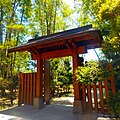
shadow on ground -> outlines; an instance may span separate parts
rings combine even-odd
[[[72,107],[72,106],[57,105],[53,105],[53,104],[51,105],[47,105],[45,108],[41,109],[36,109],[31,106],[24,106],[16,107],[11,109],[5,110],[0,112],[0,120],[96,120],[96,116],[94,115],[89,114],[81,115],[77,114],[73,114]]]
[[[54,100],[54,101],[51,105],[47,105],[42,109],[36,109],[31,106],[26,106],[26,105],[6,110],[0,112],[0,120],[96,120],[97,118],[96,114],[91,113],[89,114],[73,114],[73,108],[72,103],[73,105],[73,99],[69,98],[65,99],[67,98],[59,98],[61,99]]]

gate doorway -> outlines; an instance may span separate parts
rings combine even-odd
[[[19,90],[22,89],[22,91],[19,95],[19,97],[20,101],[24,101],[25,104],[33,104],[34,107],[38,108],[42,108],[44,105],[44,101],[43,96],[49,92],[43,92],[43,88],[46,88],[44,90],[44,91],[48,91],[49,89],[48,84],[49,86],[49,82],[45,83],[47,84],[43,84],[46,80],[48,77],[45,76],[49,74],[43,75],[44,73],[43,65],[44,67],[44,61],[48,59],[68,56],[72,56],[73,67],[73,71],[79,66],[79,59],[78,55],[86,53],[88,49],[97,48],[101,47],[102,40],[102,36],[100,31],[95,29],[93,29],[91,25],[87,25],[89,26],[85,26],[65,31],[46,36],[44,36],[34,39],[29,40],[26,44],[15,47],[8,50],[9,52],[13,52],[17,51],[20,52],[24,51],[28,51],[31,53],[32,57],[33,60],[37,60],[37,72],[32,74],[30,73],[21,74],[21,78],[20,83]],[[84,91],[88,90],[88,93],[90,96],[91,88],[89,85],[87,88],[83,85],[79,85],[75,77],[73,77],[74,93],[74,97],[73,112],[75,113],[79,113],[83,112],[83,108],[85,108],[82,103],[84,102],[84,106],[86,102],[86,97],[84,97],[84,94],[80,91]],[[89,97],[88,96],[89,106],[91,106],[91,98]],[[49,94],[46,98],[44,97],[47,100],[49,98]],[[44,82],[43,77],[46,77]],[[22,92],[23,96],[20,95]],[[74,76],[74,72],[73,72],[73,76]],[[100,85],[101,87],[101,83],[99,83]],[[46,87],[45,87],[43,86],[46,85]],[[80,89],[82,88],[83,90]]]

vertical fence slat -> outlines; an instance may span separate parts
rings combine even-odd
[[[23,74],[23,89],[24,89],[23,93],[24,91],[23,96],[23,102],[25,105],[25,92],[26,92],[25,88],[26,82],[25,78],[25,74]]]
[[[22,102],[21,100],[23,99],[21,99],[22,95],[22,73],[20,73],[20,76],[18,88],[19,89],[18,92],[18,106],[21,106]]]
[[[87,86],[88,90],[88,99],[89,111],[90,113],[92,110],[92,101],[91,90],[91,86],[89,85]]]
[[[83,101],[83,106],[84,112],[88,111],[86,109],[86,88],[84,84],[82,84],[82,89]]]
[[[24,74],[25,83],[24,88],[25,89],[24,92],[24,103],[26,106],[27,102],[27,74]]]
[[[95,110],[97,113],[98,109],[98,102],[97,93],[96,84],[94,84],[93,87],[94,100]]]
[[[99,87],[100,99],[100,107],[102,114],[104,112],[104,108],[103,97],[103,93],[102,82],[99,82]]]
[[[30,73],[27,73],[27,103],[29,106],[30,102]]]
[[[33,73],[33,98],[35,98],[36,94],[36,73]]]
[[[28,106],[28,101],[29,89],[29,77],[27,72],[26,74],[26,89],[27,87],[26,92],[26,103]]]
[[[32,87],[31,84],[32,79],[31,78],[31,73],[29,73],[29,103],[31,106],[31,94],[32,96],[31,87]]]
[[[34,74],[30,73],[30,105],[34,104],[33,103],[33,97],[32,99],[33,95],[33,87],[32,84],[33,86],[32,81],[33,81],[32,76]]]
[[[22,101],[22,105],[24,102],[24,75],[25,74],[21,73],[22,85],[21,83],[22,92],[20,93],[22,93],[21,97]]]

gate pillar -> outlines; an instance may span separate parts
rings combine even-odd
[[[50,64],[49,60],[45,60],[44,63],[44,99],[47,105],[48,104],[50,103]]]
[[[73,113],[83,113],[82,100],[81,101],[82,95],[80,91],[80,86],[76,79],[75,74],[75,70],[79,65],[79,57],[77,53],[75,52],[77,51],[73,51],[73,56],[72,54],[73,60],[73,72],[74,86],[74,100]]]
[[[37,78],[36,82],[36,86],[35,87],[36,89],[35,92],[36,90],[35,95],[33,106],[36,108],[43,108],[44,106],[43,92],[43,61],[41,57],[41,54],[38,54],[37,57],[37,76],[36,80]]]

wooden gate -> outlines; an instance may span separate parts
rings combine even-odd
[[[37,82],[36,83],[37,77],[37,73],[20,73],[19,86],[18,102],[19,107],[21,104],[28,105],[33,105],[34,99],[38,91],[36,90]],[[43,92],[42,90],[43,95],[42,95],[44,98],[44,103],[45,101],[47,105],[48,104],[50,100],[50,62],[47,60],[44,61],[43,70]]]
[[[110,68],[111,74],[109,78],[104,80],[104,81],[99,82],[93,85],[83,85],[85,84],[80,85],[81,89],[81,97],[83,104],[83,109],[84,113],[88,112],[97,111],[95,112],[101,111],[102,113],[106,111],[107,110],[104,103],[105,98],[108,102],[109,100],[109,91],[111,91],[114,95],[115,91],[115,85],[113,69],[112,65],[110,65]],[[20,73],[19,88],[18,103],[19,107],[21,104],[28,105],[33,105],[33,101],[35,97],[36,91],[36,73]],[[46,99],[48,99],[47,97]]]
[[[19,107],[21,104],[28,105],[33,105],[33,100],[35,96],[36,90],[35,85],[36,87],[36,73],[20,73],[19,86],[18,102]]]
[[[115,83],[113,69],[112,65],[110,65],[110,69],[111,75],[108,77],[110,78],[108,78],[103,81],[97,83],[93,85],[86,85],[82,84],[81,87],[82,96],[83,108],[84,113],[88,112],[97,111],[95,112],[101,111],[103,113],[106,111],[110,110],[108,109],[107,109],[104,102],[106,98],[107,103],[109,100],[109,92],[112,92],[113,95],[115,92]]]

